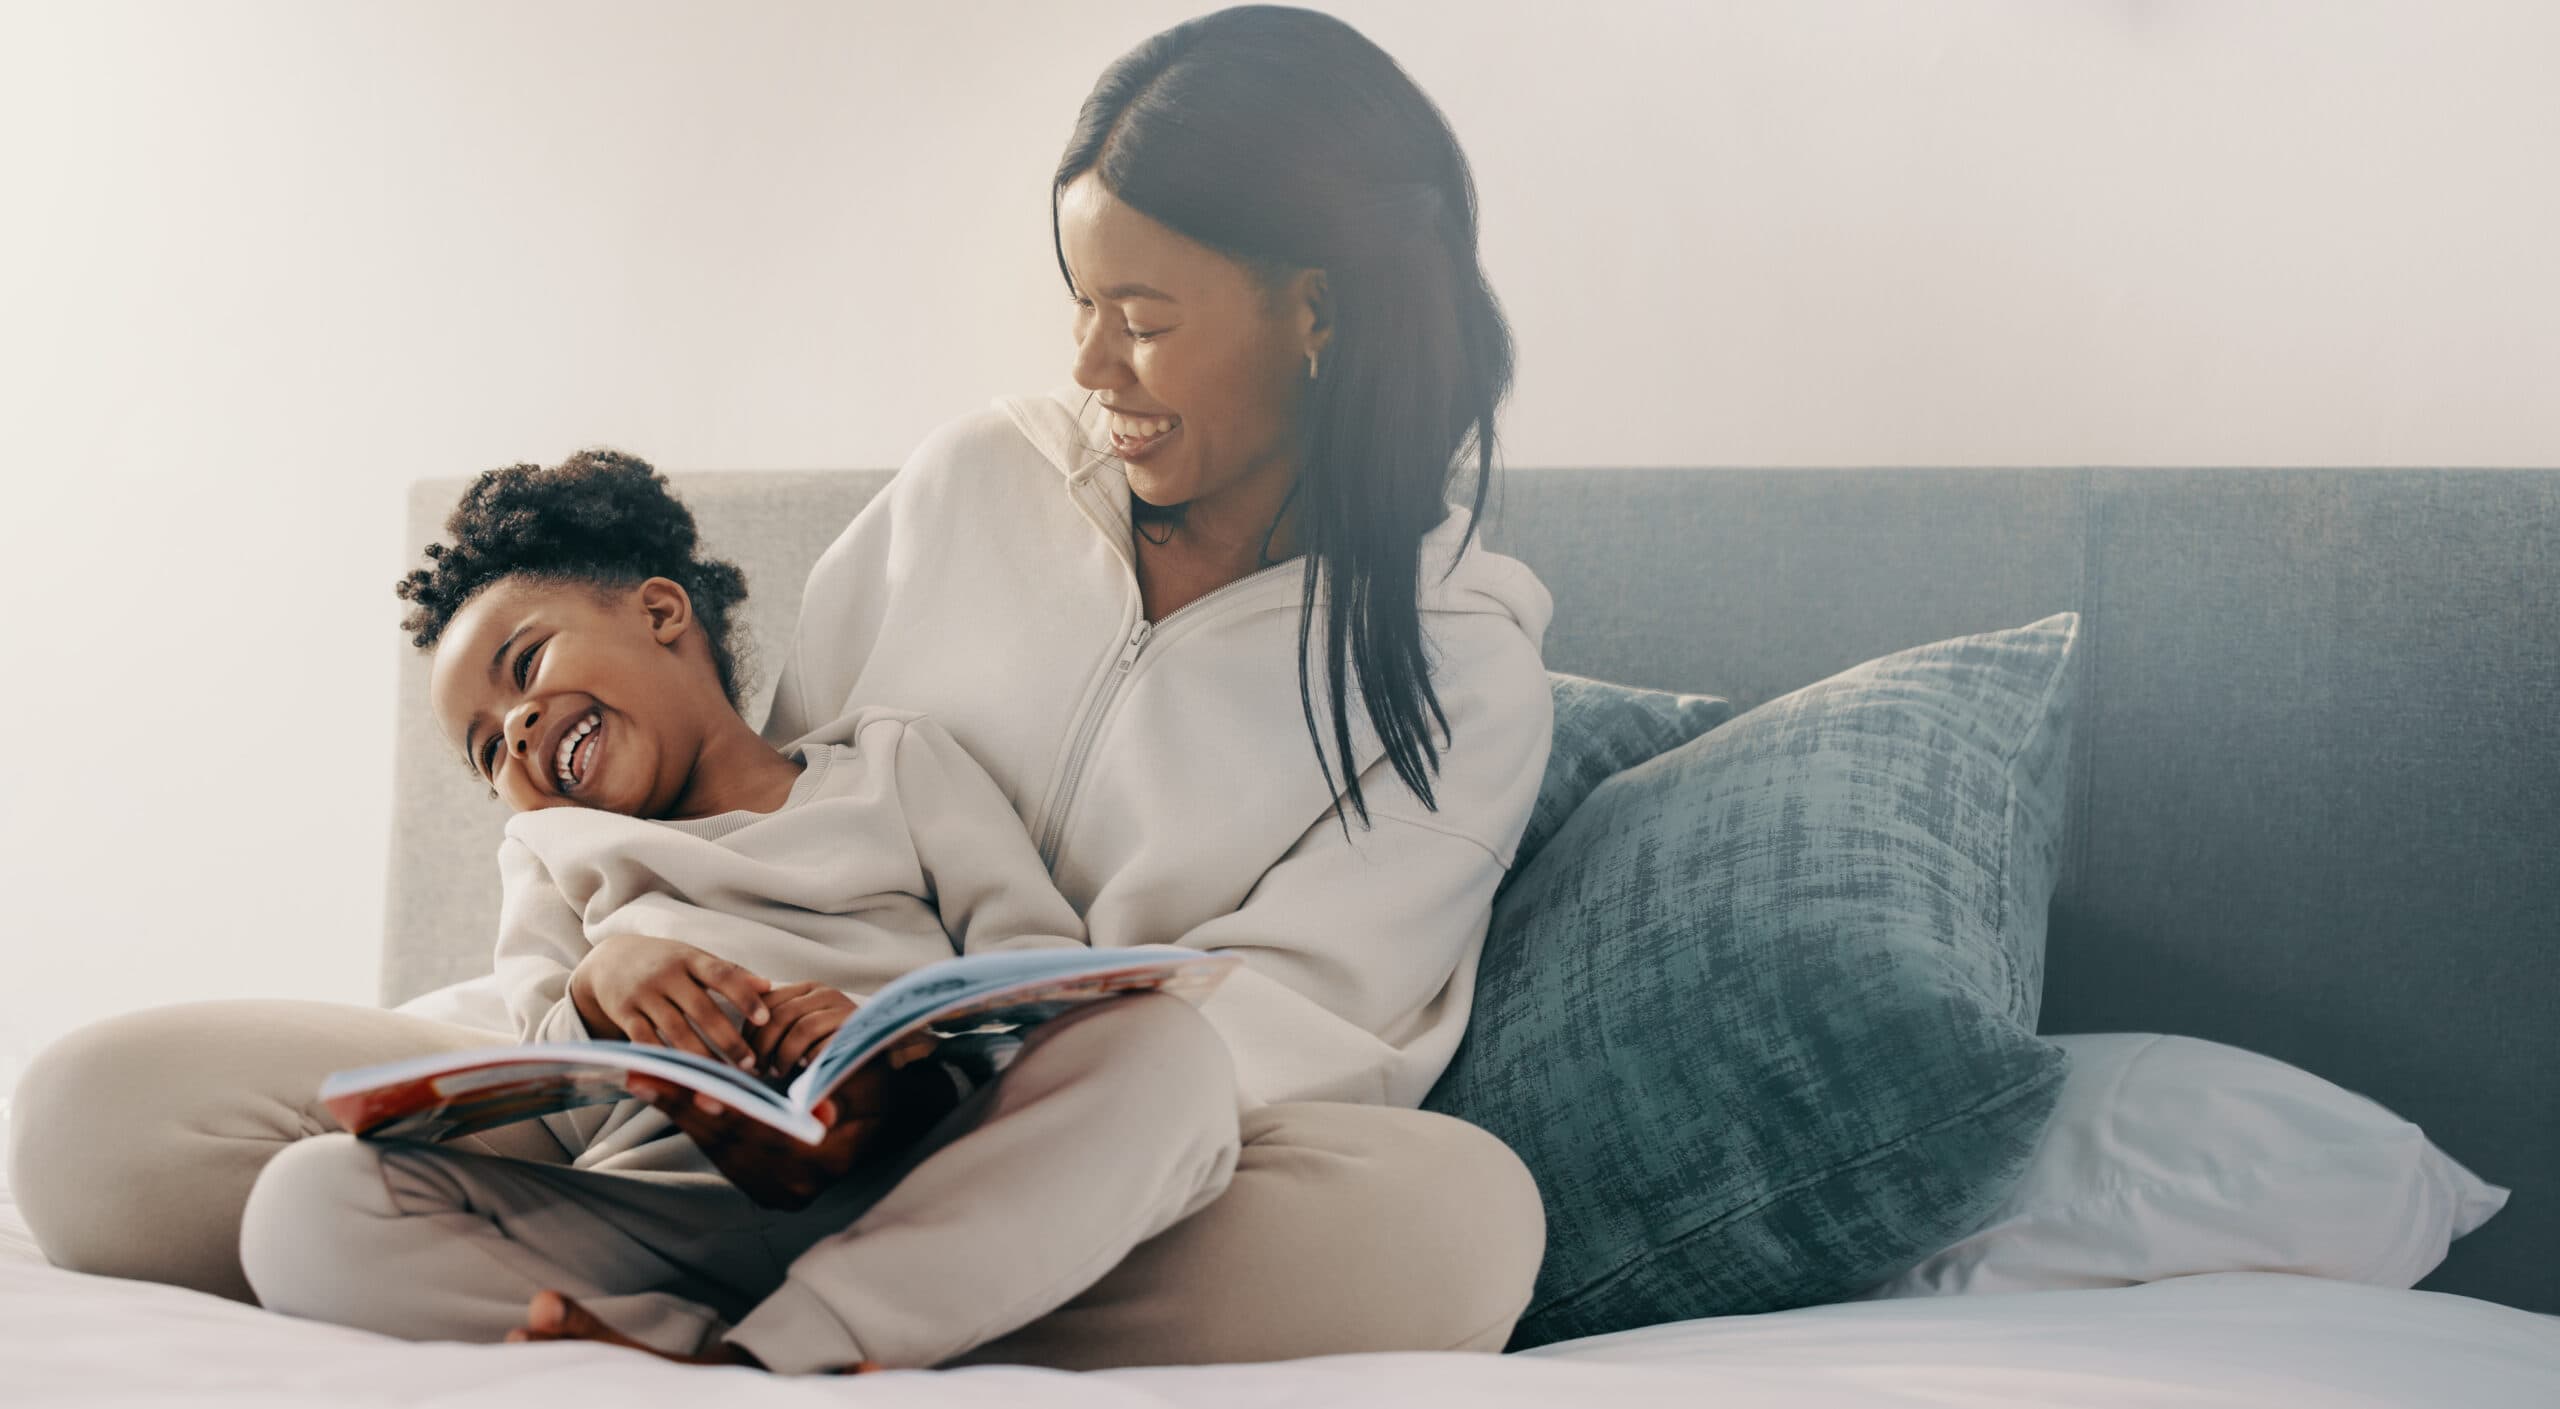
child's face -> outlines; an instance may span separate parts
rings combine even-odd
[[[442,633],[431,666],[430,708],[449,743],[512,811],[573,805],[638,816],[661,816],[682,793],[702,747],[704,689],[729,709],[683,589],[663,577],[603,593],[585,584],[555,584],[520,577],[498,580],[465,604]]]

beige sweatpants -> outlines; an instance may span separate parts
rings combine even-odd
[[[489,1044],[489,1035],[377,1010],[280,1001],[192,1004],[129,1015],[76,1033],[41,1056],[20,1086],[12,1144],[12,1187],[40,1244],[58,1265],[262,1297],[274,1308],[421,1338],[498,1340],[544,1285],[578,1296],[611,1325],[670,1350],[731,1334],[777,1369],[817,1369],[866,1358],[891,1366],[1015,1363],[1067,1368],[1277,1359],[1366,1349],[1499,1349],[1526,1304],[1545,1237],[1534,1183],[1509,1149],[1469,1124],[1420,1111],[1298,1102],[1236,1112],[1224,1046],[1188,1004],[1153,996],[1105,1005],[1037,1032],[1002,1078],[975,1094],[894,1164],[858,1174],[798,1214],[757,1209],[715,1175],[578,1171],[539,1121],[431,1147],[363,1143],[339,1133],[312,1094],[327,1071],[427,1051]]]

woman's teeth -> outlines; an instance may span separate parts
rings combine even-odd
[[[1114,412],[1108,416],[1109,428],[1116,438],[1131,441],[1145,441],[1167,433],[1179,423],[1179,417],[1137,418]]]
[[[578,746],[601,724],[600,716],[592,711],[588,716],[573,728],[560,745],[555,762],[555,774],[563,790],[574,788],[582,776],[572,768]]]

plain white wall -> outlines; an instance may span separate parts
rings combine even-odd
[[[1065,303],[1046,240],[1046,179],[1083,92],[1109,58],[1201,5],[1171,0],[996,4],[11,3],[0,11],[0,589],[6,593],[0,1082],[43,1041],[97,1015],[199,996],[371,997],[383,878],[398,577],[416,558],[398,517],[403,484],[610,442],[672,469],[891,466],[938,420],[1065,378]],[[1809,0],[1756,4],[1336,3],[1408,68],[1452,117],[1480,180],[1486,260],[1522,350],[1506,442],[1512,465],[2560,465],[2559,8],[2541,1]]]

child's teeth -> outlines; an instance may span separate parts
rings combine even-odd
[[[600,725],[600,716],[592,713],[580,722],[562,742],[555,760],[555,775],[563,787],[574,786],[576,780],[571,765],[578,745]]]

